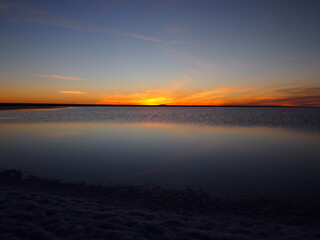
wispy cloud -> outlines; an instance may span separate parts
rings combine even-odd
[[[59,93],[66,94],[83,94],[87,92],[79,91],[74,91],[64,90],[60,90]]]
[[[48,78],[59,79],[74,80],[88,80],[83,78],[74,77],[59,75],[44,75],[36,74],[38,75],[33,75],[37,77]]]
[[[135,93],[123,94],[105,94],[102,98],[98,103],[101,104],[130,104],[147,105],[168,104],[169,104],[174,101],[173,93],[169,90],[161,89],[155,89],[151,90],[148,90]]]
[[[279,88],[267,87],[260,85],[247,87],[245,86],[240,87],[236,86],[222,87],[205,90],[199,90],[187,91],[179,86],[178,87],[174,85],[166,89],[155,89],[126,94],[105,94],[98,103],[101,104],[124,104],[157,105],[161,104],[174,105],[250,105],[254,106],[263,105],[294,106],[320,106],[320,87],[314,86],[307,86],[300,88],[285,87]]]
[[[280,93],[288,95],[306,96],[318,95],[320,98],[320,87],[291,87],[287,88],[282,88],[275,90],[278,91]]]
[[[211,90],[199,91],[191,93],[180,99],[178,100],[181,102],[190,102],[195,103],[195,102],[199,103],[203,102],[207,102],[211,100],[215,100],[218,98],[223,98],[226,94],[235,93],[244,90],[240,89],[231,87],[226,87],[224,88],[216,88]]]
[[[270,88],[261,88],[254,91],[248,92],[244,95],[237,99],[234,99],[238,104],[243,105],[270,105],[293,106],[316,106],[320,107],[320,89],[319,85],[306,84],[304,85],[296,86],[294,87],[290,86],[274,87],[270,86]]]
[[[204,91],[197,91],[187,92],[182,89],[174,84],[171,88],[163,89],[155,89],[138,92],[134,93],[124,94],[105,94],[102,99],[97,103],[102,104],[125,104],[156,105],[160,104],[177,105],[218,105],[230,103],[226,99],[231,95],[244,92],[249,90],[246,88],[233,88],[235,87],[217,88],[213,89]]]
[[[164,40],[153,37],[148,36],[135,33],[126,32],[110,29],[93,26],[91,26],[81,23],[76,22],[61,16],[54,14],[44,10],[38,9],[32,6],[24,4],[18,3],[4,2],[0,2],[0,10],[4,11],[9,14],[4,14],[4,19],[8,21],[16,22],[31,23],[36,23],[57,26],[70,29],[89,32],[93,32],[102,33],[133,38],[139,39],[152,42],[163,43],[176,43],[179,41],[173,40]]]
[[[247,97],[239,100],[235,102],[236,104],[241,105],[254,105],[252,106],[259,105],[268,105],[289,106],[315,106],[320,107],[320,96],[270,96],[268,97]]]
[[[169,41],[167,40],[163,40],[147,36],[137,34],[133,33],[117,31],[112,30],[103,28],[91,28],[91,31],[115,35],[128,37],[140,39],[153,42],[162,43],[176,43],[180,42],[176,40]]]

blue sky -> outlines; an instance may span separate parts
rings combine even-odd
[[[43,0],[25,1],[0,1],[0,25],[1,29],[0,42],[0,90],[2,102],[57,102],[80,103],[179,104],[263,104],[320,105],[320,44],[320,1],[255,1],[153,0],[122,0],[104,1],[100,0],[56,1]]]

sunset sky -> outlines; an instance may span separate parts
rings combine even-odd
[[[251,105],[320,106],[320,1],[243,0],[89,0],[0,0],[0,103],[81,103],[85,104],[208,105]]]

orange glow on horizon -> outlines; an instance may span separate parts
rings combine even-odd
[[[225,87],[195,91],[172,87],[167,89],[155,89],[142,91],[133,93],[117,94],[100,94],[89,92],[70,90],[61,90],[47,93],[43,92],[31,95],[28,91],[8,92],[0,96],[0,102],[5,103],[21,103],[76,104],[94,104],[117,105],[181,105],[188,106],[193,105],[204,106],[202,105],[219,106],[229,105],[250,106],[307,106],[320,107],[320,93],[317,92],[319,88],[314,87],[315,91],[310,94],[309,86],[305,92],[302,87],[301,93],[296,94],[292,94],[292,87],[287,89],[282,88],[278,89],[267,89],[263,86],[256,86],[254,87]]]
[[[149,98],[140,100],[135,103],[138,105],[158,105],[165,104],[167,105],[171,103],[171,99],[170,99],[166,97],[162,97],[160,96],[161,97]]]
[[[64,90],[60,90],[59,93],[66,94],[82,94],[86,93],[82,91],[71,91],[67,90],[69,91]]]

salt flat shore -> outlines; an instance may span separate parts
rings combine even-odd
[[[204,192],[188,189],[178,190],[154,186],[114,185],[89,185],[82,183],[69,183],[24,175],[22,172],[14,170],[5,170],[0,172],[0,239],[118,239],[179,239],[183,240],[194,239],[237,240],[262,239],[320,239],[320,231],[319,204],[304,204],[286,199],[247,199],[237,200],[218,198],[211,196]]]

